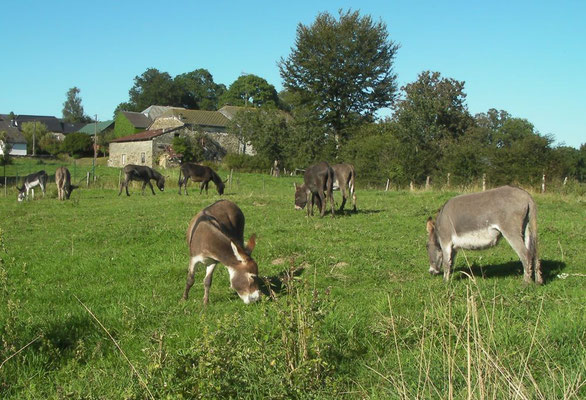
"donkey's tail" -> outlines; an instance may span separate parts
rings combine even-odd
[[[328,198],[329,200],[331,205],[331,209],[332,217],[334,214],[334,203],[333,194],[334,174],[332,169],[328,168],[327,176],[326,181],[326,186],[327,190],[326,194],[325,203],[323,204],[324,210],[327,206]]]
[[[353,206],[353,210],[356,211],[356,204],[355,185],[355,170],[353,166],[351,166],[351,175],[349,187],[351,197],[352,197]]]
[[[528,251],[528,257],[535,275],[535,282],[542,285],[543,281],[540,262],[538,255],[538,243],[537,220],[537,208],[535,203],[532,199],[529,203],[528,215],[528,219],[525,231],[525,240]]]

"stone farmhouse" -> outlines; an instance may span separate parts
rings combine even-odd
[[[226,153],[233,153],[255,155],[254,148],[248,143],[244,143],[236,136],[228,133],[228,124],[241,107],[224,107],[218,111],[190,110],[178,107],[151,106],[141,113],[125,113],[125,119],[130,114],[131,118],[136,117],[132,114],[142,114],[145,118],[149,118],[146,114],[155,117],[147,130],[121,137],[111,141],[109,150],[110,156],[108,165],[114,167],[121,167],[128,164],[146,165],[152,167],[160,160],[164,161],[163,154],[168,153],[174,137],[195,136],[203,133],[202,146],[207,159],[221,160]],[[116,131],[119,118],[116,117]]]
[[[144,131],[139,133],[115,139],[110,142],[108,166],[115,167],[122,167],[128,164],[143,165],[153,167],[160,155],[166,151],[167,147],[172,145],[173,138],[192,134],[182,126],[168,129],[157,129]]]

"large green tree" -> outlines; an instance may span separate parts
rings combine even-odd
[[[154,68],[149,68],[142,75],[134,77],[134,85],[129,91],[129,100],[128,104],[132,109],[126,111],[141,111],[152,105],[173,106],[181,106],[181,93],[173,79],[167,72],[161,72]]]
[[[211,73],[205,69],[196,69],[194,71],[178,75],[174,79],[176,86],[180,91],[181,97],[181,105],[188,109],[196,109],[213,111],[218,109],[218,98],[225,92],[226,88],[224,84],[216,84]]]
[[[279,105],[279,98],[275,87],[269,83],[264,78],[252,74],[242,75],[233,82],[225,93],[220,97],[220,105],[244,106],[265,107],[274,108]]]
[[[265,109],[261,109],[247,108],[237,113],[235,117],[230,123],[228,128],[230,132],[239,137],[242,141],[251,143],[258,156],[271,163],[275,160],[279,160],[283,164],[284,151],[285,143],[290,134],[286,114],[278,110],[269,108]]]
[[[312,112],[315,118],[332,131],[336,138],[348,136],[347,129],[372,120],[376,111],[393,105],[397,89],[397,77],[393,70],[394,59],[399,45],[390,40],[386,26],[382,21],[374,22],[371,16],[361,16],[358,11],[340,11],[337,19],[327,12],[320,13],[311,25],[298,24],[294,49],[286,59],[281,59],[278,65],[285,89],[296,95],[299,102],[296,106],[303,107]]]
[[[399,102],[394,118],[397,124],[397,134],[402,147],[404,169],[408,179],[419,183],[439,169],[446,148],[454,141],[458,140],[467,130],[473,124],[473,120],[468,111],[465,103],[464,82],[448,78],[443,78],[439,72],[424,71],[418,77],[417,81],[409,84],[402,88],[405,94],[404,99]]]
[[[66,100],[63,104],[62,116],[65,121],[70,123],[85,122],[91,122],[91,118],[85,115],[81,97],[79,95],[81,89],[74,87],[69,89],[66,95]]]

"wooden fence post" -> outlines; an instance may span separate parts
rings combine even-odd
[[[567,175],[564,179],[563,184],[564,188],[566,186],[568,179]]]
[[[545,189],[546,175],[544,174],[543,173],[542,178],[541,193],[545,193]]]
[[[449,189],[450,185],[450,179],[451,173],[448,173],[447,176],[447,186]]]
[[[231,190],[232,186],[232,183],[233,169],[230,170],[229,183],[229,187]]]
[[[89,187],[90,179],[90,173],[88,170],[86,177],[87,187]]]
[[[413,181],[410,181],[410,191],[414,191],[414,186]]]
[[[484,173],[482,177],[482,191],[485,191],[486,189],[486,174]]]
[[[388,178],[386,184],[385,192],[386,191],[388,191],[390,183],[390,178]]]
[[[430,176],[427,176],[426,179],[425,190],[429,190],[430,186]]]

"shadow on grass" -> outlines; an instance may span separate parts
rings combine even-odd
[[[484,278],[499,277],[504,277],[514,275],[523,276],[523,267],[521,261],[512,261],[503,264],[495,265],[489,265],[483,266],[474,264],[470,267],[465,267],[457,268],[455,272],[461,271],[471,275]],[[565,269],[566,265],[564,262],[553,260],[541,260],[541,267],[544,284],[549,282]],[[459,279],[467,279],[466,274],[459,274]]]
[[[355,215],[364,215],[377,214],[382,212],[382,210],[364,209],[356,209],[358,210],[354,211],[351,209],[345,209],[342,211],[336,210],[336,217],[339,216],[344,216],[349,217]]]
[[[295,267],[292,265],[289,269],[283,271],[277,275],[261,277],[259,277],[259,290],[265,295],[271,298],[273,298],[287,289],[287,285],[296,277],[300,276],[303,272],[304,268],[302,267]]]
[[[34,343],[31,347],[38,354],[45,354],[48,358],[50,363],[60,362],[68,362],[71,358],[80,357],[77,353],[80,348],[91,348],[95,346],[95,342],[99,341],[101,328],[94,323],[90,316],[80,315],[72,315],[72,316],[48,323],[38,327],[37,331],[41,332],[42,339]],[[108,346],[104,346],[101,350],[102,354],[113,349]],[[117,334],[110,329],[110,333],[115,336]]]

